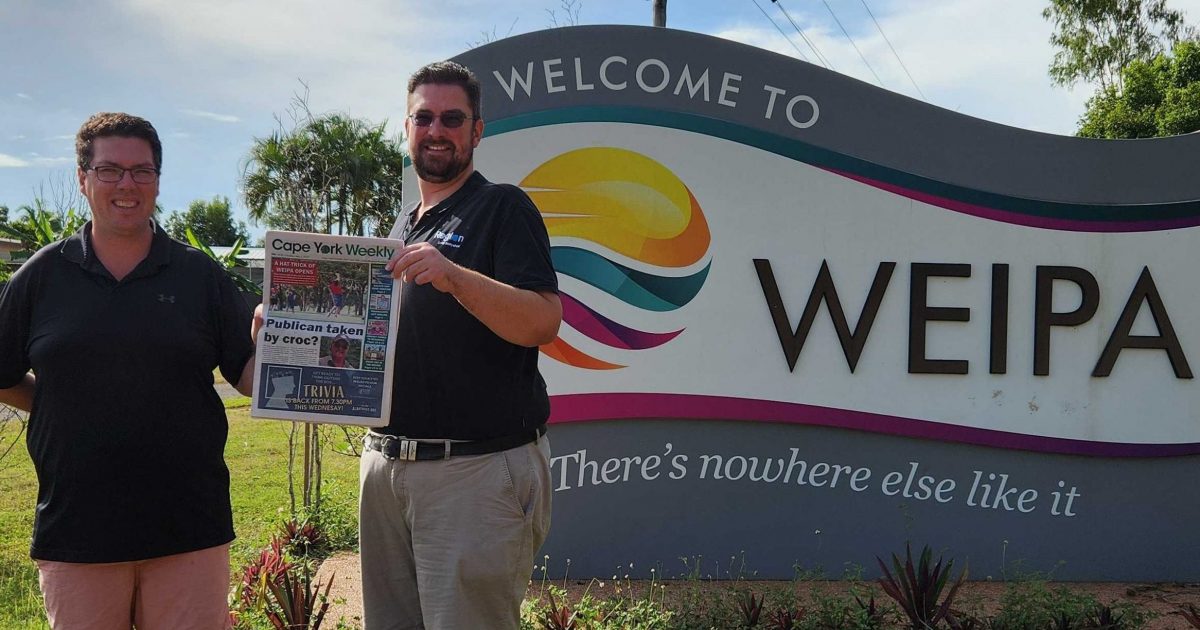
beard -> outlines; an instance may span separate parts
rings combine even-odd
[[[467,146],[462,152],[456,147],[446,156],[431,157],[424,144],[418,148],[413,160],[413,165],[420,179],[432,183],[445,183],[453,180],[471,164],[473,157],[473,147]]]

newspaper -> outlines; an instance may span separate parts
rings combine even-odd
[[[399,241],[377,238],[270,231],[265,236],[265,266],[263,304],[265,322],[257,340],[252,417],[378,427],[388,425],[391,405],[396,316],[401,292],[384,265],[400,246]]]

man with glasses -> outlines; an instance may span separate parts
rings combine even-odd
[[[517,186],[493,184],[474,170],[473,153],[483,134],[479,81],[462,65],[442,61],[417,70],[408,83],[407,147],[418,177],[419,200],[403,210],[390,236],[405,242],[388,265],[394,277],[404,280],[397,333],[395,387],[389,426],[369,432],[361,464],[360,524],[365,628],[369,630],[401,628],[458,629],[468,628],[517,629],[519,607],[550,520],[549,442],[544,434],[549,408],[545,384],[537,369],[538,346],[555,339],[562,314],[545,226],[532,202]]]
[[[228,626],[229,544],[233,538],[228,471],[222,458],[228,426],[222,402],[212,387],[215,367],[245,395],[251,392],[254,347],[250,311],[224,270],[204,254],[171,239],[153,219],[162,163],[162,148],[154,127],[143,118],[119,113],[99,113],[85,121],[76,138],[78,186],[91,207],[91,220],[76,234],[41,249],[23,265],[0,295],[0,401],[32,412],[27,443],[40,481],[30,555],[37,561],[48,616],[52,628],[214,629]]]

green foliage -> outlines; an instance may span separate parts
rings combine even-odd
[[[17,220],[0,224],[0,236],[20,241],[24,251],[14,253],[14,257],[26,258],[43,247],[77,232],[88,220],[86,215],[77,214],[73,208],[69,208],[61,215],[46,209],[41,202],[34,205],[21,207],[24,216]]]
[[[738,608],[742,615],[741,620],[744,627],[749,628],[757,626],[763,612],[764,601],[761,596],[757,596],[753,591],[746,590],[738,600]]]
[[[277,229],[362,235],[384,235],[388,230],[400,206],[401,176],[404,157],[399,142],[386,134],[386,122],[376,125],[340,114],[332,114],[316,117],[309,112],[305,96],[297,96],[291,107],[292,128],[285,128],[283,124],[269,136],[256,139],[244,166],[242,184],[244,199],[252,219]]]
[[[526,600],[522,607],[522,627],[544,630],[664,630],[678,626],[672,623],[674,614],[664,606],[661,596],[662,590],[652,583],[642,595],[633,594],[628,583],[624,589],[616,585],[608,596],[602,597],[591,594],[591,586],[604,587],[604,583],[594,580],[576,602],[569,602],[565,589],[555,585],[542,585],[543,596],[533,600]]]
[[[319,630],[331,603],[328,596],[333,580],[333,576],[324,584],[311,581],[316,568],[307,555],[296,555],[297,550],[308,550],[307,544],[320,537],[319,531],[313,525],[290,522],[283,530],[291,538],[273,537],[270,544],[242,570],[237,599],[230,608],[238,628],[256,628],[264,620],[275,630]]]
[[[893,573],[881,559],[876,558],[884,576],[878,580],[885,593],[895,600],[909,620],[914,630],[936,626],[949,612],[956,594],[966,578],[967,573],[965,569],[953,583],[949,582],[954,560],[948,560],[943,568],[943,560],[940,556],[936,563],[931,565],[932,549],[927,545],[923,548],[918,561],[914,566],[910,545],[906,545],[906,559],[902,566],[898,555],[892,554]],[[951,587],[947,593],[945,589],[949,583]]]
[[[314,527],[321,534],[318,544],[310,548],[309,554],[321,558],[338,551],[357,550],[358,544],[357,484],[351,484],[347,486],[344,479],[336,478],[324,481],[323,500],[319,503],[298,510],[297,518],[289,523],[298,522],[306,526]],[[338,458],[342,463],[347,462],[342,458]],[[352,465],[357,466],[356,460]]]
[[[1081,117],[1078,136],[1098,138],[1144,138],[1184,134],[1200,130],[1200,39],[1176,43],[1172,55],[1161,54],[1149,61],[1133,61],[1122,72],[1124,90],[1111,86],[1100,90],[1089,100],[1085,114]]]
[[[0,403],[0,466],[2,466],[5,459],[20,446],[24,443],[22,438],[27,425],[26,415],[16,409]]]
[[[1043,17],[1055,25],[1050,41],[1058,50],[1049,68],[1049,74],[1055,84],[1069,86],[1081,81],[1098,84],[1101,90],[1112,87],[1119,91],[1122,87],[1121,70],[1135,60],[1148,61],[1194,31],[1185,26],[1182,12],[1166,8],[1166,0],[1050,0],[1049,6],[1043,10]]]
[[[186,233],[189,228],[200,241],[210,245],[223,246],[230,246],[239,241],[244,243],[250,239],[245,224],[241,222],[234,223],[229,199],[218,195],[210,201],[200,200],[193,200],[186,210],[172,213],[163,224],[164,229],[174,238],[181,241],[186,240]]]
[[[40,591],[37,587],[38,577],[36,565],[22,554],[2,554],[0,558],[0,627],[7,629],[30,629],[47,627],[44,620],[43,605]]]
[[[236,273],[235,268],[244,265],[240,258],[243,252],[243,239],[239,238],[235,241],[229,252],[223,255],[219,256],[207,245],[200,240],[192,230],[190,226],[184,228],[184,235],[189,244],[201,251],[221,265],[239,289],[261,295],[262,288],[241,274]]]
[[[1126,603],[1110,607],[1100,604],[1091,594],[1073,591],[1064,586],[1052,589],[1046,582],[1038,580],[1011,583],[1002,597],[1000,611],[989,621],[991,630],[1021,630],[1042,628],[1055,629],[1089,628],[1134,629],[1144,627],[1149,616]]]

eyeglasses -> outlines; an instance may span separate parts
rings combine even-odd
[[[443,127],[452,129],[461,127],[467,119],[475,120],[476,116],[469,116],[460,111],[453,110],[437,115],[427,112],[419,112],[408,116],[416,127],[428,127],[432,125],[435,119],[440,119],[441,123]]]
[[[158,169],[141,167],[129,169],[113,166],[101,166],[88,169],[94,172],[99,181],[107,183],[118,183],[123,179],[126,172],[130,173],[134,182],[140,184],[150,184],[156,181],[160,173]]]

